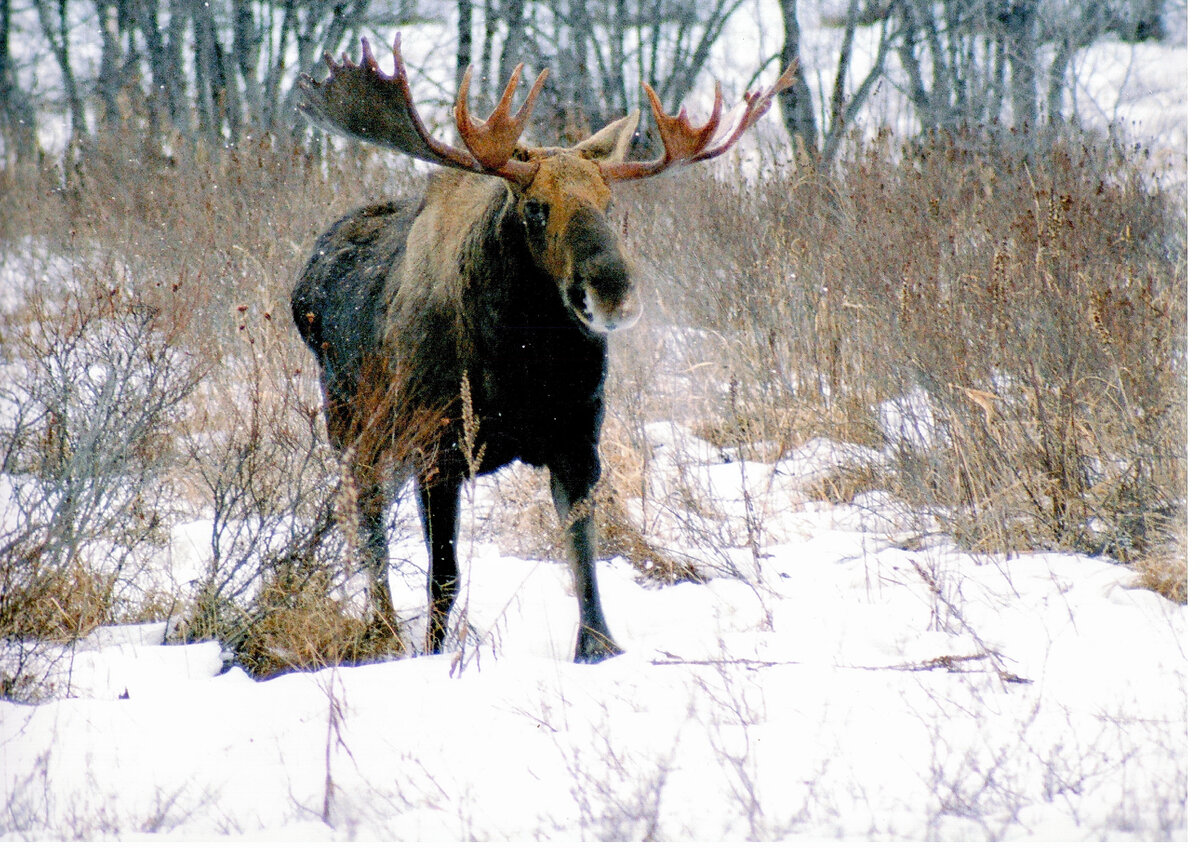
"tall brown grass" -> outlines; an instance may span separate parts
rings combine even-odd
[[[649,227],[631,228],[673,307],[664,320],[712,330],[722,342],[703,353],[743,399],[740,405],[714,404],[708,432],[728,442],[774,440],[783,445],[821,434],[884,448],[890,459],[870,474],[916,509],[933,514],[960,543],[979,550],[1010,552],[1035,548],[1080,551],[1134,563],[1169,561],[1186,598],[1186,573],[1179,539],[1185,506],[1186,260],[1182,193],[1169,175],[1155,174],[1146,157],[1106,140],[1081,135],[1015,145],[1004,133],[962,132],[904,144],[886,136],[851,147],[836,174],[825,179],[785,170],[752,184],[716,182],[708,172],[682,173],[668,190],[643,191],[636,202]]]
[[[1186,260],[1182,197],[1141,158],[1114,143],[1081,136],[1028,146],[988,133],[962,133],[905,144],[887,136],[853,144],[832,176],[815,177],[781,162],[748,181],[711,168],[690,169],[618,192],[619,224],[640,266],[648,317],[615,345],[604,451],[609,468],[601,518],[606,553],[624,553],[657,577],[696,576],[691,560],[670,553],[624,511],[626,502],[648,498],[646,423],[672,419],[702,437],[770,462],[816,435],[870,445],[886,458],[872,468],[844,469],[807,494],[848,499],[869,486],[887,488],[969,548],[1007,552],[1039,548],[1082,551],[1144,566],[1148,581],[1172,597],[1187,598],[1182,538],[1185,507]],[[7,265],[31,273],[0,311],[0,351],[6,368],[23,369],[33,338],[69,346],[106,322],[145,328],[138,361],[184,363],[170,395],[135,435],[137,450],[115,451],[122,474],[140,473],[142,506],[131,510],[113,501],[96,531],[127,545],[111,569],[81,576],[83,557],[31,557],[52,542],[50,523],[18,539],[6,523],[0,549],[5,598],[31,600],[0,612],[0,637],[77,634],[89,626],[161,612],[162,595],[132,591],[130,557],[145,567],[163,547],[169,521],[203,514],[213,520],[211,563],[191,597],[179,599],[194,637],[216,636],[247,649],[246,663],[267,673],[287,666],[365,657],[347,552],[337,528],[338,458],[326,447],[314,364],[291,324],[287,295],[319,232],[356,205],[417,189],[420,178],[404,161],[352,148],[318,154],[281,139],[256,138],[231,151],[179,147],[171,158],[141,159],[135,139],[112,137],[68,169],[12,170],[0,175],[0,247]],[[0,456],[9,475],[52,469],[81,444],[73,419],[28,396],[28,414],[3,420]],[[546,540],[521,546],[555,550],[557,527],[544,495],[539,506],[516,511],[511,522]],[[64,304],[105,305],[90,325]],[[333,598],[314,615],[296,608],[295,598]],[[516,476],[518,487],[545,490],[538,475]],[[137,423],[134,407],[112,413]]]

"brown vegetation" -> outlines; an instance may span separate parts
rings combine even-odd
[[[707,352],[741,402],[712,404],[718,419],[705,425],[711,438],[757,440],[770,431],[780,445],[830,433],[887,450],[882,482],[917,510],[931,511],[963,546],[987,551],[1074,550],[1136,563],[1168,548],[1184,506],[1186,267],[1182,204],[1143,160],[1117,145],[1087,137],[1040,143],[1035,157],[1002,134],[945,134],[905,145],[885,137],[851,150],[836,177],[824,179],[793,173],[715,192],[704,176],[695,181],[710,203],[663,203],[648,193],[642,201],[653,235],[640,246],[657,272],[680,283],[664,301],[682,305],[669,320],[712,331],[722,342]],[[698,234],[695,249],[678,255],[663,250],[683,227]]]
[[[818,178],[784,167],[764,172],[754,184],[706,171],[673,176],[619,193],[623,229],[645,276],[647,315],[614,349],[605,453],[612,496],[602,512],[606,549],[678,579],[653,530],[628,517],[623,504],[647,497],[645,423],[670,418],[697,435],[769,462],[817,435],[877,448],[879,464],[831,474],[803,494],[844,501],[869,488],[887,488],[969,548],[989,551],[1070,550],[1111,557],[1140,569],[1148,586],[1184,603],[1186,251],[1182,194],[1159,181],[1144,160],[1115,145],[1084,138],[1010,149],[1002,137],[960,134],[905,145],[888,138],[852,146],[834,176]],[[175,599],[196,637],[219,637],[243,649],[243,663],[263,673],[373,656],[334,512],[339,464],[324,445],[315,372],[286,316],[285,298],[318,232],[332,217],[361,202],[404,191],[413,177],[399,162],[353,150],[317,159],[281,140],[259,139],[227,151],[177,150],[173,159],[145,167],[127,155],[135,146],[116,138],[68,173],[10,170],[0,176],[0,248],[6,274],[30,269],[0,310],[0,356],[5,371],[0,470],[27,488],[7,506],[0,538],[0,637],[76,637],[97,624],[163,614],[163,596],[137,580],[164,560],[174,522],[203,516],[214,523],[210,560],[191,597]],[[84,367],[73,351],[100,357],[106,350],[130,377],[103,394],[107,441],[55,400]],[[547,500],[528,521],[552,548],[558,529]],[[61,352],[59,369],[25,367],[46,350]]]

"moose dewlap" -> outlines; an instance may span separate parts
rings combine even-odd
[[[597,588],[591,492],[600,475],[598,444],[603,414],[607,356],[606,334],[633,323],[640,313],[630,268],[617,233],[606,220],[614,184],[720,156],[767,111],[774,96],[795,80],[790,66],[771,89],[746,94],[741,111],[723,117],[720,87],[709,120],[693,127],[683,111],[668,117],[653,90],[644,85],[665,152],[653,162],[625,158],[640,115],[628,114],[572,148],[528,147],[518,142],[548,72],[541,72],[517,113],[509,111],[522,69],[518,65],[491,117],[481,122],[466,107],[471,73],[465,75],[453,110],[464,150],[432,138],[415,110],[397,37],[393,46],[395,75],[383,75],[364,37],[361,62],[326,60],[331,75],[323,82],[301,79],[302,112],[319,126],[443,166],[423,196],[357,209],[323,233],[292,294],[293,320],[319,362],[330,439],[346,455],[356,503],[360,547],[372,584],[373,613],[380,627],[395,630],[395,616],[387,576],[388,547],[383,516],[405,477],[416,477],[421,521],[429,554],[427,651],[441,651],[459,583],[456,550],[460,487],[469,476],[488,473],[517,460],[549,469],[552,498],[563,524],[580,612],[575,661],[596,662],[620,652],[605,621]]]

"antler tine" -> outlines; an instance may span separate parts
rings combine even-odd
[[[521,107],[513,118],[520,126],[523,129],[529,118],[532,112],[532,108],[544,85],[549,76],[549,69],[544,68],[537,76],[532,86]]]
[[[382,76],[379,66],[371,50],[369,42],[366,37],[361,37],[362,59],[362,64],[370,70],[375,75]],[[395,75],[399,76],[403,74],[403,63],[398,52],[398,36],[393,45],[393,55],[396,71]]]
[[[472,67],[467,68],[456,99],[455,110],[456,125],[467,149],[484,168],[502,175],[513,166],[523,164],[512,160],[519,139],[524,130],[534,104],[548,76],[548,70],[544,69],[537,77],[516,115],[510,114],[511,104],[525,64],[521,63],[515,68],[497,105],[486,121],[481,121],[470,114],[467,103]]]
[[[681,107],[676,116],[666,115],[659,98],[651,86],[643,82],[664,148],[663,166],[666,167],[673,163],[687,161],[691,159],[708,144],[720,122],[722,102],[722,93],[719,83],[715,88],[713,111],[706,123],[698,127],[693,127],[688,120],[685,107]]]
[[[611,181],[642,179],[662,172],[671,167],[711,159],[724,153],[756,122],[767,112],[775,95],[796,82],[795,72],[797,60],[787,66],[777,82],[765,93],[761,91],[747,92],[744,96],[744,110],[736,124],[717,144],[712,143],[723,122],[721,118],[722,96],[720,86],[716,87],[713,112],[704,126],[693,127],[687,119],[686,111],[682,106],[676,116],[666,115],[659,99],[651,87],[643,82],[664,148],[663,156],[658,161],[605,163],[601,166],[604,174]]]
[[[755,123],[768,111],[776,94],[796,83],[795,71],[798,65],[798,60],[793,60],[785,69],[779,80],[766,92],[760,91],[748,92],[744,95],[745,109],[736,127],[724,138],[720,144],[702,152],[694,161],[704,161],[723,154]]]

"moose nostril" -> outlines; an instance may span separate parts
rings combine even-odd
[[[580,285],[574,285],[569,288],[567,293],[570,304],[576,311],[582,315],[590,315],[591,311],[589,308],[591,298],[588,295],[584,286]]]

